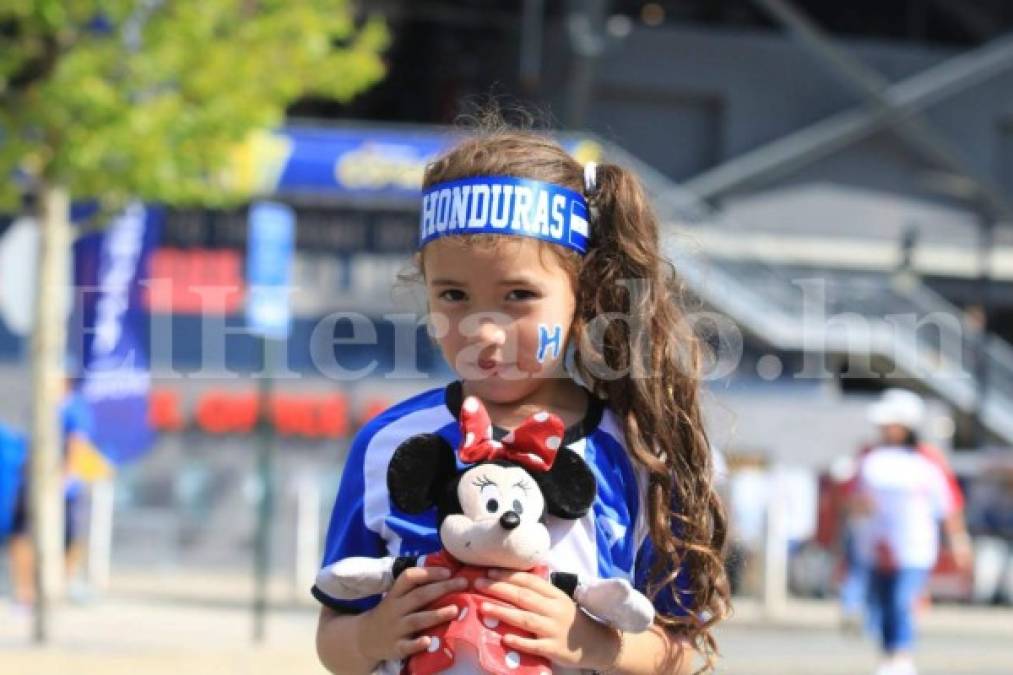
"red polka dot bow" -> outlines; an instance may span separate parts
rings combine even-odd
[[[492,439],[492,426],[488,413],[478,398],[470,396],[463,401],[460,413],[461,444],[459,454],[462,461],[466,463],[503,459],[517,463],[531,471],[542,472],[550,470],[562,441],[564,426],[559,416],[543,411],[533,414],[514,430],[510,432],[500,442]]]

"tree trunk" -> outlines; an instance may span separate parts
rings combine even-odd
[[[42,184],[39,195],[40,248],[38,262],[35,307],[36,311],[32,345],[32,430],[29,492],[30,496],[31,532],[34,548],[36,595],[34,634],[35,642],[43,643],[49,639],[52,602],[62,593],[64,577],[64,493],[62,433],[59,411],[65,394],[66,314],[70,285],[68,274],[71,245],[71,230],[69,220],[69,198],[66,190],[59,186]]]

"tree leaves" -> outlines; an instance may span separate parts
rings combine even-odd
[[[236,181],[226,180],[228,160],[251,133],[280,125],[288,103],[308,94],[347,101],[379,80],[385,74],[381,54],[390,39],[382,21],[373,18],[357,24],[346,0],[8,0],[0,1],[0,172],[9,176],[18,172],[40,180],[66,185],[73,197],[121,201],[129,196],[171,203],[223,204],[244,198]],[[16,206],[17,190],[9,181],[0,182],[0,207]]]

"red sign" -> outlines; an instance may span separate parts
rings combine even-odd
[[[214,389],[200,393],[188,417],[180,392],[165,388],[155,388],[150,394],[149,421],[153,429],[162,432],[181,432],[191,425],[210,435],[248,434],[255,431],[262,414],[259,396],[255,391],[241,391]],[[354,424],[357,428],[389,406],[388,401],[377,398],[365,399],[354,417],[344,393],[290,393],[278,392],[271,397],[266,413],[268,421],[280,436],[310,439],[334,439],[346,437]]]
[[[245,288],[241,253],[232,249],[191,249],[159,248],[152,253],[149,271],[149,280],[144,300],[148,311],[162,313],[217,314],[229,314],[241,311],[243,307]]]
[[[341,394],[332,394],[323,396],[279,394],[271,401],[271,418],[275,428],[281,436],[300,436],[310,438],[340,438],[348,433],[348,420],[346,400]]]
[[[166,389],[153,389],[149,395],[149,424],[153,429],[161,431],[182,431],[185,425],[181,409],[180,396],[177,391]]]
[[[262,414],[259,396],[256,391],[240,391],[220,389],[207,390],[199,395],[188,417],[180,392],[166,388],[155,388],[150,393],[149,421],[153,429],[162,432],[180,432],[192,426],[210,435],[248,434],[255,431]],[[388,400],[376,397],[365,399],[354,413],[350,409],[346,395],[340,392],[320,393],[294,393],[278,392],[271,397],[266,413],[267,419],[277,434],[284,437],[312,439],[335,439],[347,437],[353,426],[359,427],[389,407]]]

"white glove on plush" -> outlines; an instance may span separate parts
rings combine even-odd
[[[574,593],[574,598],[578,604],[600,620],[620,630],[636,633],[646,631],[654,621],[655,610],[649,599],[631,586],[627,579],[617,578],[580,580]]]
[[[340,560],[322,569],[317,576],[315,585],[332,598],[339,600],[354,600],[386,592],[393,586],[393,566],[396,558],[388,556],[383,558],[361,557],[351,557]]]

